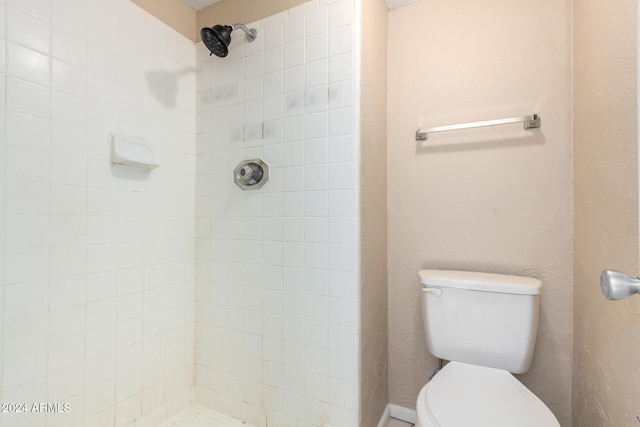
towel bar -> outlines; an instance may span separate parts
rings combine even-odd
[[[421,128],[416,131],[416,141],[422,141],[426,140],[429,133],[458,130],[480,127],[509,124],[523,122],[525,129],[538,128],[540,127],[540,118],[536,113],[531,115],[492,120],[466,123],[453,125],[449,125],[427,128]]]

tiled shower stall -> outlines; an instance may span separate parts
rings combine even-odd
[[[358,128],[359,4],[358,0],[314,0],[247,26],[258,29],[258,39],[251,44],[236,32],[227,59],[210,57],[200,42],[197,46],[127,0],[0,0],[0,281],[1,353],[0,401],[69,403],[68,413],[0,413],[0,426],[158,426],[192,403],[261,426],[357,426],[359,409],[359,133]],[[109,134],[128,135],[152,143],[159,168],[147,173],[110,164]],[[271,179],[262,189],[242,191],[233,184],[232,172],[239,160],[261,158],[271,166]]]
[[[354,5],[352,0],[343,0],[320,6],[314,1],[250,25],[258,30],[259,37],[249,44],[239,30],[235,33],[228,58],[211,57],[202,43],[197,48],[197,96],[196,275],[196,400],[200,403],[215,402],[216,409],[259,424],[267,417],[275,426],[295,425],[295,420],[304,420],[309,425],[357,425],[357,310],[358,230],[356,158],[357,150],[354,65]],[[270,181],[259,190],[240,190],[232,180],[234,167],[242,160],[260,158],[270,165]]]

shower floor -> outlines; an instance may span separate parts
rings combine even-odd
[[[193,406],[175,416],[162,425],[162,427],[252,427],[251,425],[225,415],[223,415],[211,410],[197,406]]]

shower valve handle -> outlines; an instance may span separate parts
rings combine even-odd
[[[238,172],[240,176],[239,179],[243,181],[248,184],[254,184],[258,182],[262,179],[263,172],[261,167],[254,163],[249,163],[242,167]]]

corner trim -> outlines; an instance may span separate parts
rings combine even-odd
[[[378,424],[378,427],[386,427],[391,417],[390,416],[390,410],[389,405],[387,405]]]
[[[414,410],[390,403],[387,407],[389,409],[390,417],[404,421],[408,423],[414,424],[416,423],[417,415],[416,410]]]
[[[386,427],[391,418],[397,419],[411,424],[416,424],[417,415],[416,411],[411,409],[407,408],[394,404],[389,403],[386,407],[384,412],[379,422],[377,427]]]

